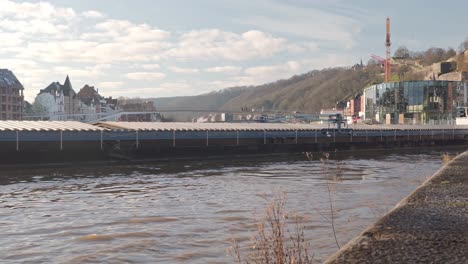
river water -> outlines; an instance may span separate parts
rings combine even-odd
[[[236,160],[197,161],[168,163],[70,168],[50,168],[2,171],[0,175],[0,263],[226,263],[234,260],[225,253],[232,239],[240,241],[242,247],[247,247],[250,239],[255,233],[255,223],[274,193],[283,192],[287,194],[286,211],[303,216],[307,239],[317,261],[322,261],[337,249],[330,224],[330,214],[327,181],[338,169],[341,181],[333,182],[332,195],[335,212],[338,243],[344,244],[376,220],[441,167],[442,160],[440,152],[429,152],[425,154],[391,154],[366,158],[355,156],[338,160],[331,157],[325,164],[319,160],[308,161],[302,156],[252,158]]]

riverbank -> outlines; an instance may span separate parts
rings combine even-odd
[[[465,152],[454,159],[442,168],[377,222],[348,243],[328,259],[325,263],[468,263],[468,152]]]

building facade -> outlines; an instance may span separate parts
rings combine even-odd
[[[63,85],[58,82],[54,82],[52,83],[44,89],[40,90],[40,92],[36,98],[36,102],[37,101],[46,108],[45,111],[51,120],[67,120],[67,116],[71,115],[78,114],[80,110],[80,101],[75,91],[73,89],[68,75]]]
[[[0,120],[22,120],[23,116],[24,100],[23,92],[24,88],[12,71],[5,69],[0,69]]]
[[[98,90],[93,86],[85,85],[77,94],[80,101],[80,113],[84,115],[80,119],[80,121],[89,121],[103,117],[115,113],[119,110],[117,107],[117,99],[112,99],[112,97],[106,98],[100,95]]]
[[[410,82],[397,82],[377,84],[365,89],[363,94],[364,114],[364,118],[369,121],[387,124],[433,124],[452,123],[456,116],[457,111],[457,107],[462,107],[467,105],[468,99],[468,83],[455,81],[412,81]]]

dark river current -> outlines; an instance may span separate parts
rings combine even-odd
[[[225,252],[233,238],[241,242],[242,248],[247,247],[250,239],[255,233],[255,224],[274,193],[283,192],[287,195],[286,210],[303,216],[306,229],[306,237],[317,260],[321,262],[337,249],[330,224],[330,214],[327,181],[338,169],[341,180],[333,184],[333,203],[335,208],[336,226],[338,242],[343,245],[390,209],[442,166],[441,152],[428,151],[424,154],[392,154],[363,157],[358,156],[336,159],[332,155],[326,164],[316,159],[310,162],[300,155],[291,156],[220,160],[211,161],[159,162],[134,165],[83,166],[71,168],[9,169],[0,172],[0,263],[228,263],[234,260]]]

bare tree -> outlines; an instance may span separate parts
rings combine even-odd
[[[409,49],[405,46],[401,46],[398,48],[397,49],[394,54],[394,57],[403,58],[408,59],[406,58],[410,58],[410,53]]]
[[[468,49],[468,36],[459,46],[459,51],[462,52],[463,52]]]

